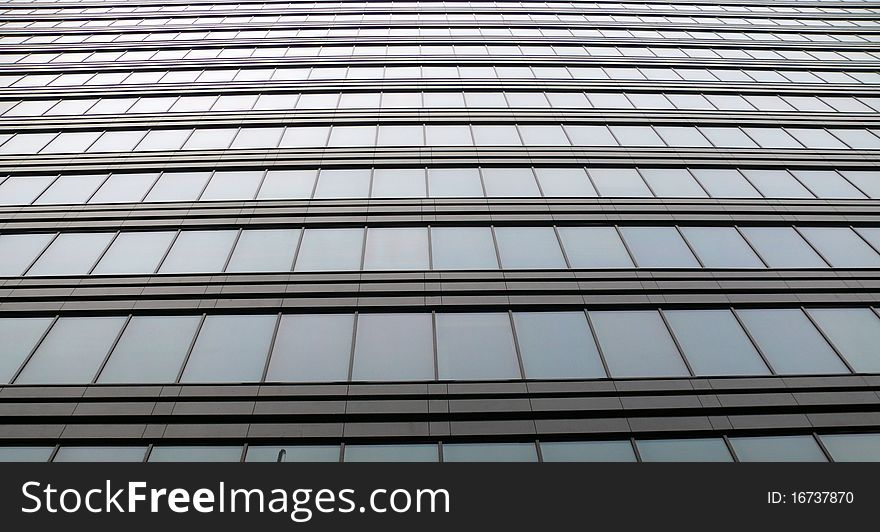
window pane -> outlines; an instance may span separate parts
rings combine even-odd
[[[745,227],[740,229],[768,265],[772,268],[824,268],[828,266],[793,228],[787,227]]]
[[[827,462],[826,457],[812,436],[769,436],[765,437],[731,437],[729,440],[740,462]]]
[[[858,187],[871,198],[875,199],[880,198],[880,172],[874,171],[843,171],[842,174],[851,182]]]
[[[200,196],[211,175],[211,172],[179,172],[177,173],[164,173],[159,179],[150,191],[145,200],[148,202],[161,202],[194,201]]]
[[[41,194],[45,188],[55,180],[55,176],[48,177],[40,176],[22,176],[20,177],[11,177],[5,181],[0,186],[0,205],[16,205],[29,204]]]
[[[10,381],[21,364],[32,350],[52,321],[52,318],[0,318],[0,384],[4,384]]]
[[[231,128],[213,128],[209,129],[195,129],[186,141],[182,148],[184,150],[222,150],[228,148],[237,134],[239,129]]]
[[[691,169],[692,173],[700,183],[709,193],[711,197],[720,198],[731,197],[754,198],[760,198],[761,194],[746,180],[738,170],[722,169]]]
[[[764,268],[763,264],[734,227],[682,227],[681,230],[695,252],[707,268]]]
[[[335,126],[331,128],[330,138],[328,146],[333,147],[359,147],[374,146],[376,143],[376,126]]]
[[[317,175],[317,170],[269,170],[266,175],[256,199],[264,200],[277,199],[310,199]]]
[[[864,199],[864,195],[836,172],[829,170],[808,171],[808,170],[791,171],[798,179],[818,197],[823,198],[845,198]]]
[[[518,127],[524,146],[569,146],[570,143],[561,126],[555,125],[520,125]]]
[[[443,449],[443,456],[444,462],[537,462],[537,451],[534,443],[475,443],[471,444],[444,444]]]
[[[514,269],[565,269],[566,265],[555,232],[552,227],[500,227],[495,230],[503,268]]]
[[[371,228],[367,230],[366,249],[364,259],[364,270],[404,270],[408,269],[423,270],[428,270],[428,237],[426,228]]]
[[[372,197],[386,198],[387,197],[426,197],[425,169],[376,169],[373,174],[372,193]]]
[[[110,233],[67,233],[58,236],[40,257],[27,273],[28,276],[49,275],[83,275],[87,274],[101,254],[116,234]]]
[[[748,128],[742,128],[758,145],[764,148],[774,148],[797,149],[802,148],[802,145],[784,130],[779,128],[765,128],[761,127],[755,128]]]
[[[222,271],[238,232],[234,230],[208,231],[184,231],[180,233],[160,268],[159,273],[206,273]]]
[[[438,362],[440,379],[467,380],[482,379],[512,379],[521,378],[508,316],[504,313],[442,313],[436,315]]]
[[[224,172],[215,172],[208,185],[200,197],[200,201],[235,200],[250,200],[254,198],[263,177],[263,171],[246,171]]]
[[[724,127],[701,127],[700,130],[712,143],[715,147],[748,148],[757,148],[758,146],[738,128]]]
[[[155,271],[176,234],[173,230],[163,232],[127,232],[119,234],[92,272],[95,274],[140,274],[151,273]]]
[[[719,438],[691,438],[687,439],[649,440],[638,440],[637,444],[642,461],[647,462],[729,462],[733,460],[723,440]]]
[[[134,149],[134,151],[151,151],[178,150],[192,133],[192,129],[182,129],[180,130],[152,130],[147,133]]]
[[[499,269],[491,229],[487,227],[438,227],[431,229],[431,239],[433,266],[434,270],[491,269]]]
[[[359,228],[351,229],[337,229],[305,229],[294,271],[356,270],[360,269],[363,242],[364,238],[364,229]]]
[[[101,132],[63,132],[57,136],[44,148],[39,152],[43,154],[51,154],[62,153],[69,154],[84,153],[89,146],[97,139]]]
[[[657,311],[601,311],[589,313],[612,378],[666,376],[689,376],[688,371]]]
[[[592,168],[588,171],[598,191],[601,196],[610,197],[653,197],[653,195],[635,169]]]
[[[597,194],[589,180],[584,170],[580,168],[536,168],[535,171],[543,193],[547,197],[595,197]]]
[[[419,125],[413,126],[383,125],[379,127],[378,136],[376,144],[379,146],[424,146],[423,131],[423,126]]]
[[[654,128],[667,145],[673,147],[712,147],[711,143],[701,134],[697,128],[693,127],[665,126],[658,126]]]
[[[583,312],[516,312],[513,316],[526,379],[606,378],[606,376],[585,316]]]
[[[280,382],[323,381],[347,381],[351,354],[354,317],[350,314],[303,314],[282,316],[270,361],[269,368],[266,380]]]
[[[311,445],[275,446],[265,446],[249,445],[245,461],[252,462],[339,462],[340,450],[339,445]],[[283,452],[279,461],[279,453]]]
[[[696,268],[700,267],[676,229],[672,227],[621,227],[621,231],[626,241],[638,267],[645,268]]]
[[[694,179],[686,169],[641,169],[640,172],[642,176],[654,192],[658,197],[706,197],[706,193]]]
[[[805,315],[799,309],[752,309],[737,311],[740,317],[765,356],[778,374],[828,374],[849,373],[847,369]]]
[[[181,378],[181,382],[255,382],[261,379],[276,320],[276,315],[215,315],[206,317]]]
[[[578,146],[617,146],[619,145],[606,126],[574,125],[566,125],[564,128],[573,145]]]
[[[490,168],[485,168],[482,171],[487,197],[536,197],[540,196],[540,192],[538,188],[531,168],[506,168],[502,169]]]
[[[385,314],[360,314],[358,318],[353,370],[352,380],[380,381],[434,380],[434,368],[432,319],[430,314],[401,313],[389,313]]]
[[[521,145],[521,141],[515,126],[495,125],[475,125],[470,127],[473,131],[475,146],[517,146]]]
[[[251,272],[264,271],[287,272],[292,270],[294,256],[301,229],[279,229],[277,230],[243,230],[236,244],[235,249],[226,270],[228,272]]]
[[[880,256],[854,232],[846,227],[805,227],[800,229],[803,235],[833,267],[842,268],[852,267],[859,268],[880,266]]]
[[[54,458],[52,462],[143,462],[146,454],[147,446],[105,446],[62,446]]]
[[[661,147],[666,146],[662,140],[654,131],[652,127],[648,126],[611,126],[610,128],[614,135],[622,146],[656,146]]]
[[[34,203],[35,205],[62,204],[70,204],[85,203],[101,183],[106,179],[107,175],[84,175],[82,176],[62,176],[51,185]]]
[[[472,146],[473,143],[469,126],[463,125],[428,125],[425,127],[426,137],[426,146]]]
[[[610,227],[559,227],[559,234],[568,257],[573,268],[632,268],[633,264],[616,230]]]
[[[89,200],[89,204],[135,202],[139,202],[144,196],[156,180],[159,175],[155,173],[140,173],[136,174],[113,174]]]
[[[241,457],[242,448],[239,446],[228,446],[212,445],[200,446],[189,445],[185,446],[157,446],[152,449],[148,461],[151,462],[239,462]]]
[[[71,384],[90,383],[101,363],[107,354],[121,327],[125,321],[125,317],[71,317],[58,320],[16,380],[16,384]]]
[[[54,449],[54,446],[0,446],[0,463],[23,462],[47,462]]]
[[[680,346],[692,369],[696,375],[765,375],[770,373],[765,364],[747,336],[729,310],[676,310],[665,312],[666,318]]]
[[[836,462],[876,462],[880,461],[880,433],[875,434],[845,434],[821,435],[820,439],[831,456]]]
[[[823,129],[787,128],[788,133],[795,137],[797,140],[807,148],[814,149],[847,149],[848,147],[829,133]]]
[[[102,383],[173,383],[176,379],[197,329],[200,320],[200,316],[134,316],[129,322],[100,375],[97,382]]]
[[[849,363],[856,372],[871,373],[879,373],[880,369],[880,318],[869,309],[857,309],[842,308],[838,309],[809,309],[808,312],[831,342]]]
[[[317,199],[352,198],[366,198],[369,196],[371,171],[368,169],[342,169],[340,170],[322,170],[319,175],[317,187],[314,196]]]
[[[772,198],[813,198],[814,196],[804,187],[788,172],[784,170],[743,170],[742,172],[749,180],[765,197]]]
[[[25,270],[43,250],[54,236],[54,234],[8,234],[0,236],[0,276],[20,276]]]
[[[345,445],[344,462],[439,462],[439,451],[438,444],[430,444],[366,445]]]
[[[431,197],[483,197],[483,191],[478,170],[475,168],[465,168],[463,169],[428,169],[428,174],[429,192]]]
[[[592,441],[588,442],[540,442],[542,458],[544,462],[635,462],[636,458],[631,443],[627,441]]]

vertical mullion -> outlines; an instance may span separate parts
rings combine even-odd
[[[702,269],[707,268],[692,246],[679,226],[676,224],[674,228],[679,235],[682,240],[688,248]]]
[[[240,239],[244,229],[243,228],[239,228],[237,233],[222,267],[218,273],[225,273],[228,266],[235,251],[235,249]]]
[[[432,322],[432,342],[433,354],[434,376],[434,381],[439,381],[439,356],[437,338],[438,338],[437,331],[437,322],[436,311],[432,310],[431,312]]]
[[[201,319],[195,331],[180,368],[174,383],[179,383],[184,373],[185,368],[188,362],[206,319],[207,314],[202,314]]]
[[[302,243],[306,229],[303,226],[300,230],[295,247],[293,258],[288,272],[293,272],[301,249]]]
[[[834,344],[806,309],[805,307],[801,306],[800,308],[801,312],[805,315],[808,320],[830,347],[850,372],[852,375],[857,373],[843,355]]]
[[[95,384],[106,365],[110,357],[117,346],[120,340],[131,320],[133,316],[129,314],[120,329],[98,368],[90,382],[91,384]]]
[[[29,362],[37,351],[48,335],[60,318],[60,316],[56,315],[53,320],[42,334],[9,380],[8,383],[14,383]]]
[[[88,204],[89,202],[107,182],[111,178],[112,173],[108,173],[104,179],[96,189],[89,196],[82,204]],[[99,136],[98,138],[100,138],[100,134]]]
[[[249,199],[252,201],[256,200],[260,190],[262,188],[263,184],[265,181],[268,174],[268,169],[267,169],[263,171],[263,174],[258,185],[255,189],[253,196]],[[280,136],[279,138],[279,143],[280,141]]]
[[[170,253],[179,237],[182,231],[181,229],[178,229],[175,234],[168,246],[163,255],[158,262],[157,265],[152,273],[158,273],[167,257]]]
[[[22,277],[26,276],[28,272],[39,260],[43,255],[60,236],[61,234],[60,232],[56,232],[54,235],[41,250],[37,253],[35,257],[24,269],[19,276]]]
[[[526,379],[526,375],[519,342],[516,332],[516,329],[514,321],[513,313],[510,309],[507,312],[511,329],[512,338],[514,343],[515,350],[515,354],[517,359],[521,379]]]
[[[280,311],[277,315],[276,322],[270,342],[263,370],[261,374],[260,383],[264,383],[266,379],[277,336],[280,329],[280,326],[283,315]]]
[[[657,311],[668,333],[674,344],[681,359],[684,363],[691,377],[697,377],[690,363],[686,357],[683,350],[668,321],[663,312],[662,308],[658,308]]]
[[[585,308],[583,311],[592,337],[598,354],[607,378],[612,378],[608,364],[601,346],[598,340],[598,337],[591,319],[589,311]]]
[[[829,268],[834,268],[830,260],[827,259],[816,247],[813,243],[809,241],[801,231],[795,226],[790,226],[814,252],[826,263]]]
[[[775,376],[779,375],[776,371],[763,351],[759,344],[745,325],[735,308],[731,307],[728,309],[733,315],[738,324],[749,340],[756,351],[762,359],[772,375]]]
[[[552,228],[566,265],[568,270],[572,270],[574,269],[570,260],[563,244],[561,236],[556,225],[553,225]]]
[[[85,275],[87,276],[91,275],[94,270],[112,246],[121,233],[121,231],[117,230],[113,237],[110,240],[103,250],[89,269]]]
[[[359,311],[356,310],[354,314],[353,327],[351,335],[351,341],[349,363],[348,373],[346,382],[352,382],[355,351],[356,343],[356,339],[359,317]]]
[[[746,243],[747,245],[759,259],[766,269],[770,269],[770,266],[741,230],[739,225],[734,225],[733,228]]]

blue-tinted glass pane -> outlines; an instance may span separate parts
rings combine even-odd
[[[523,361],[526,379],[602,378],[606,376],[585,316],[583,312],[516,312],[514,316],[517,337]]]

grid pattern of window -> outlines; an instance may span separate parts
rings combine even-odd
[[[417,147],[475,146],[479,147],[522,146],[531,148],[548,147],[594,147],[794,149],[847,150],[880,150],[880,129],[851,128],[781,127],[683,126],[548,124],[408,124],[404,125],[358,125],[165,129],[149,129],[90,131],[76,131],[0,134],[0,155],[135,152],[296,148],[336,148],[340,149],[400,146]]]
[[[118,275],[267,272],[542,269],[679,268],[764,269],[880,268],[880,227],[749,226],[566,226],[375,227],[135,231],[114,232],[12,233],[0,234],[0,276]]]
[[[382,37],[429,37],[433,39],[445,37],[482,37],[499,40],[505,37],[545,37],[554,39],[577,38],[582,41],[594,39],[598,42],[604,39],[636,39],[640,41],[671,39],[680,40],[785,42],[816,43],[871,43],[880,40],[877,35],[869,33],[820,33],[732,31],[626,29],[622,28],[577,28],[530,26],[510,27],[491,25],[481,27],[459,26],[444,27],[435,25],[420,27],[388,26],[342,27],[334,25],[326,28],[312,27],[305,29],[258,29],[254,28],[205,31],[155,31],[157,26],[182,24],[178,19],[134,19],[124,24],[116,24],[115,20],[107,28],[114,29],[120,26],[149,26],[152,32],[127,33],[123,32],[60,34],[44,32],[34,35],[9,35],[0,37],[0,45],[24,44],[29,46],[46,44],[63,45],[85,43],[122,43],[168,41],[191,41],[242,39],[296,39]],[[214,25],[228,23],[242,26],[237,17],[184,20],[184,25],[191,27],[200,24]],[[417,17],[406,19],[392,14],[389,21],[419,22]],[[22,22],[0,22],[0,28],[21,27]],[[81,27],[95,27],[99,21],[82,21]],[[478,16],[475,20],[459,19],[457,14],[451,21],[484,22]],[[527,24],[532,19],[526,14],[522,21]],[[358,21],[342,20],[340,25]],[[60,27],[69,27],[69,21]],[[441,15],[440,22],[448,18]]]
[[[880,112],[880,97],[755,95],[646,93],[642,92],[524,92],[408,92],[274,93],[199,95],[172,95],[118,98],[16,100],[0,101],[0,116],[7,118],[39,116],[82,116],[195,112],[298,111],[331,110],[410,109],[418,108],[431,109],[556,109],[579,110],[587,109],[616,110],[678,110],[683,111],[876,113]]]
[[[609,66],[531,66],[527,63],[519,62],[513,66],[464,64],[447,66],[381,66],[285,67],[247,68],[162,70],[55,73],[12,74],[0,75],[0,87],[14,88],[143,85],[222,83],[230,84],[258,82],[262,83],[319,82],[338,80],[367,81],[374,80],[436,80],[441,79],[500,80],[524,79],[550,81],[556,80],[609,81],[636,83],[643,81],[654,82],[730,83],[775,84],[863,84],[868,85],[880,83],[880,73],[869,70],[787,70],[765,69],[699,68],[658,65],[654,67],[640,67],[633,65]]]
[[[877,62],[880,58],[880,52],[843,50],[783,49],[774,50],[763,48],[689,48],[670,46],[659,47],[546,45],[542,46],[521,46],[505,44],[485,45],[422,45],[356,45],[269,47],[210,47],[162,49],[145,49],[96,51],[44,52],[13,54],[0,54],[0,64],[33,65],[41,64],[126,62],[131,61],[161,61],[266,58],[328,58],[408,56],[415,57],[539,57],[543,56],[613,58],[625,57],[648,61],[653,58],[660,62],[676,59],[756,61],[808,61]]]
[[[536,0],[262,0],[166,2],[151,0],[10,0],[0,7],[0,383],[0,407],[18,417],[5,429],[0,461],[783,461],[880,460],[874,380],[880,369],[880,307],[874,279],[880,270],[880,225],[872,216],[880,199],[879,5],[870,1]],[[187,406],[158,434],[131,435],[127,405],[169,388],[179,389]],[[84,412],[97,400],[107,411],[66,417],[56,436],[42,430],[61,405]],[[451,408],[415,414],[435,391]],[[259,388],[254,408],[239,412],[234,404]],[[305,411],[327,400],[342,410]],[[458,408],[465,402],[482,405],[477,416]],[[309,431],[289,428],[307,417]],[[450,427],[435,433],[434,419]]]
[[[880,372],[880,316],[877,309],[863,308],[808,308],[591,311],[426,313],[148,315],[116,316],[72,316],[29,318],[0,318],[0,334],[4,347],[0,363],[0,381],[23,385],[48,384],[150,384],[185,383],[467,381],[535,379],[588,379],[714,376],[825,375]]]
[[[170,461],[201,462],[500,462],[812,462],[880,462],[880,433],[842,434],[813,434],[774,436],[738,436],[666,439],[476,442],[356,444],[278,445],[179,445],[157,444],[152,445],[80,446],[75,445],[11,446],[0,447],[0,462],[166,462]]]
[[[570,198],[613,197],[788,199],[880,199],[880,172],[852,170],[739,170],[731,168],[603,168],[556,167],[472,168],[400,168],[352,169],[129,173],[47,176],[40,175],[0,177],[0,205],[42,205],[264,200],[312,200],[381,198]]]

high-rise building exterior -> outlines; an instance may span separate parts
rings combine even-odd
[[[0,460],[435,461],[880,460],[880,3],[849,0],[390,1],[201,0],[8,0],[0,12]]]

